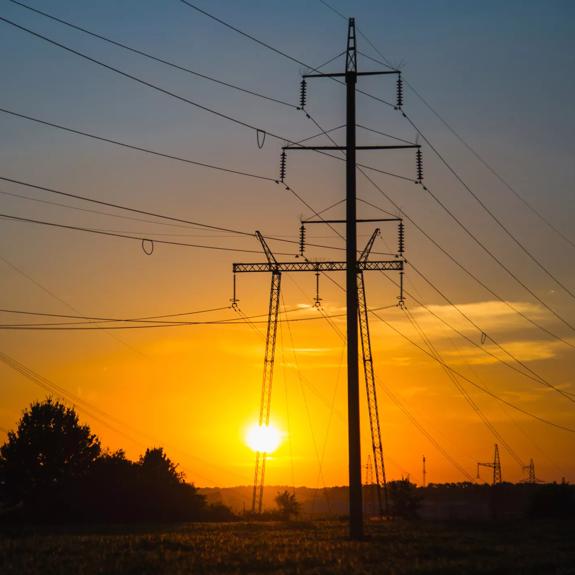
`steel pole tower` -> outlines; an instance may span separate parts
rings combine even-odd
[[[282,146],[280,180],[283,184],[286,170],[286,151],[326,150],[346,152],[346,220],[306,220],[305,224],[345,224],[346,234],[346,262],[336,261],[272,262],[264,263],[238,263],[233,265],[233,273],[250,272],[315,272],[346,271],[348,406],[349,498],[350,538],[355,539],[363,538],[363,518],[361,470],[360,421],[359,394],[359,319],[358,276],[361,272],[373,269],[403,272],[403,247],[395,261],[373,261],[357,259],[356,167],[356,150],[384,150],[417,149],[418,180],[422,180],[420,144],[404,144],[357,146],[356,141],[356,83],[359,76],[398,75],[398,100],[397,109],[401,109],[402,101],[401,77],[399,70],[358,72],[355,23],[354,18],[350,18],[348,25],[346,57],[346,67],[344,72],[303,74],[301,108],[305,106],[305,81],[309,78],[341,78],[345,80],[346,92],[346,146],[331,145],[311,146],[296,144]],[[358,220],[362,223],[380,221],[401,221],[398,218]],[[403,228],[400,224],[400,246],[403,246]],[[303,240],[300,251],[303,256]],[[402,294],[399,302],[403,302]]]
[[[358,331],[357,261],[356,182],[356,104],[357,60],[355,26],[355,20],[350,17],[348,29],[345,82],[346,86],[346,289],[347,319],[347,367],[348,389],[348,440],[349,462],[349,497],[350,535],[352,539],[359,539],[363,537],[361,466],[360,419],[359,400]]]

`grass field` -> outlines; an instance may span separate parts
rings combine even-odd
[[[198,573],[202,574],[285,573],[318,574],[465,574],[575,574],[575,523],[571,521],[468,523],[396,522],[367,525],[368,539],[359,543],[347,540],[345,522],[296,523],[289,525],[274,523],[188,524],[169,527],[118,527],[65,529],[61,528],[4,528],[0,533],[0,573],[4,575],[171,574]]]

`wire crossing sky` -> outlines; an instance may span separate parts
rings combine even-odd
[[[378,273],[367,280],[376,376],[380,389],[382,437],[391,479],[409,473],[417,482],[422,452],[429,463],[428,481],[465,481],[499,441],[505,481],[524,479],[520,463],[533,458],[543,480],[574,479],[575,313],[573,154],[575,79],[566,72],[575,66],[575,44],[571,29],[575,6],[567,0],[418,1],[400,5],[364,0],[273,3],[192,0],[101,2],[6,0],[0,10],[3,88],[0,100],[0,351],[6,359],[1,368],[0,442],[29,402],[52,393],[83,404],[86,419],[108,445],[138,456],[145,439],[172,449],[191,480],[208,485],[249,483],[253,458],[243,436],[257,416],[270,277],[261,273],[232,280],[232,263],[265,261],[255,234],[260,229],[282,261],[298,261],[300,220],[343,218],[344,166],[341,155],[288,153],[286,179],[280,184],[280,150],[284,144],[344,145],[345,88],[333,81],[308,83],[305,110],[299,109],[300,76],[312,70],[342,71],[347,16],[357,18],[359,69],[399,68],[406,82],[403,112],[394,109],[395,79],[367,78],[358,87],[358,144],[421,143],[424,162],[423,186],[417,186],[415,158],[403,153],[359,152],[358,215],[363,218],[402,216],[406,225],[407,311],[396,307],[397,286]],[[282,313],[272,417],[284,440],[269,467],[267,483],[319,486],[346,483],[346,462],[339,450],[346,425],[331,425],[334,413],[345,410],[345,385],[339,385],[345,304],[340,275],[318,278],[296,276],[284,283]],[[341,259],[343,226],[309,225],[305,257],[313,261]],[[385,224],[372,252],[388,260],[396,255],[395,230]],[[358,243],[365,246],[375,226],[360,225]],[[367,454],[369,428],[361,429]],[[149,430],[147,439],[132,431]]]

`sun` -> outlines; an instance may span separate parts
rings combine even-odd
[[[282,440],[282,433],[277,428],[272,425],[267,426],[263,425],[261,426],[256,423],[248,428],[245,438],[246,443],[253,451],[265,453],[269,454],[274,452],[279,446]]]

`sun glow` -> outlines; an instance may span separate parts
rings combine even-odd
[[[267,453],[269,454],[274,452],[279,446],[282,440],[282,433],[277,428],[272,425],[267,426],[263,425],[254,424],[248,428],[245,438],[247,444],[253,451]]]

